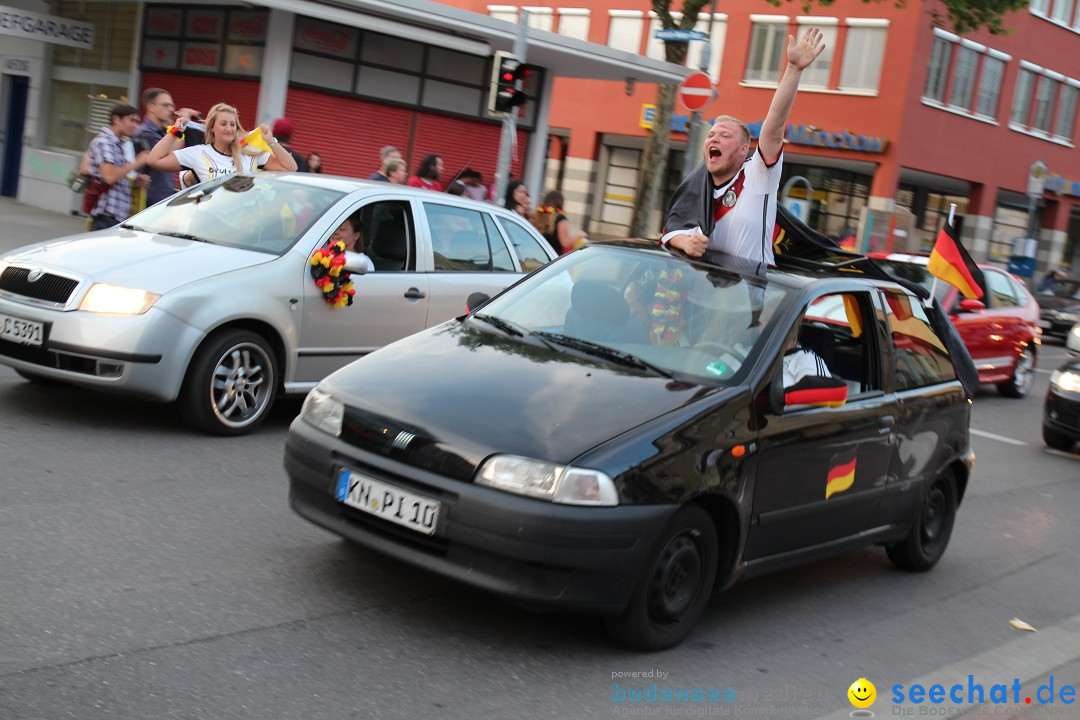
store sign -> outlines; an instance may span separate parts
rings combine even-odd
[[[188,10],[186,37],[205,40],[222,40],[224,28],[224,11],[192,10]]]
[[[1056,174],[1049,173],[1045,180],[1045,190],[1049,192],[1076,197],[1080,197],[1080,181],[1074,180],[1068,180]]]
[[[142,47],[141,63],[143,67],[161,69],[177,69],[180,50],[180,42],[173,40],[144,39]]]
[[[230,13],[228,28],[228,41],[233,42],[245,42],[260,43],[265,42],[268,16],[267,12],[253,11],[234,11]]]
[[[31,60],[26,58],[20,58],[10,57],[4,59],[3,68],[4,73],[16,75],[31,75]]]
[[[94,29],[92,24],[55,16],[38,14],[0,5],[0,34],[26,39],[86,49],[92,49],[94,45],[93,41]]]
[[[863,135],[855,135],[844,129],[838,132],[819,129],[812,125],[801,125],[789,124],[785,136],[786,141],[794,144],[875,153],[884,153],[887,146],[887,140],[883,138]]]
[[[220,69],[221,53],[221,46],[216,44],[192,43],[184,43],[181,59],[181,69],[208,72],[216,72]]]
[[[296,18],[296,37],[295,48],[335,56],[350,60],[355,58],[358,39],[358,33],[357,29],[317,21],[305,18]]]
[[[182,13],[181,9],[156,7],[146,9],[145,31],[147,35],[169,37],[180,37]]]
[[[653,104],[643,104],[639,121],[639,127],[646,129],[651,129],[655,124],[655,120],[657,112],[657,107]],[[671,119],[670,128],[671,132],[689,133],[690,121],[691,119],[689,115],[673,115]]]

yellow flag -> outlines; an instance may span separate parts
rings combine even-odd
[[[242,145],[245,145],[257,149],[261,152],[272,152],[272,148],[265,141],[262,136],[261,128],[256,128],[240,141]]]

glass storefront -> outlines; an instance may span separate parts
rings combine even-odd
[[[804,220],[813,228],[837,240],[853,237],[858,226],[862,208],[867,204],[872,176],[841,169],[817,167],[795,163],[785,162],[781,180],[781,189],[792,177],[804,177],[814,189],[808,214]],[[803,182],[795,182],[787,194],[792,198],[806,200],[809,191]]]

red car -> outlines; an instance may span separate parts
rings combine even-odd
[[[979,300],[964,299],[956,288],[942,281],[938,282],[936,295],[963,339],[977,367],[981,383],[995,383],[1003,396],[1017,398],[1026,396],[1032,387],[1038,348],[1041,344],[1041,331],[1039,327],[1040,310],[1036,301],[1020,280],[996,266],[979,263],[985,279],[984,296]],[[895,276],[917,282],[929,290],[934,279],[927,269],[929,257],[925,255],[891,253],[869,255],[883,268]]]

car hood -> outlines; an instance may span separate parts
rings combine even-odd
[[[21,248],[5,256],[7,260],[115,285],[138,288],[161,294],[198,279],[274,260],[278,256],[244,249],[233,248],[145,232],[115,228],[110,230],[67,237]]]
[[[482,460],[494,453],[509,453],[566,465],[591,448],[706,395],[714,395],[720,388],[694,385],[544,347],[452,321],[392,344],[335,372],[321,386],[347,405],[342,438],[359,447],[452,477],[469,481]]]

